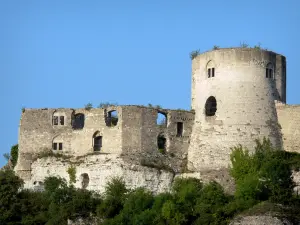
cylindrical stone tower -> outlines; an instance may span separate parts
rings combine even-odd
[[[230,158],[231,148],[240,144],[246,147],[251,151],[255,145],[255,139],[269,138],[275,147],[282,147],[280,127],[278,123],[275,105],[275,100],[286,102],[286,75],[285,77],[286,64],[285,57],[273,52],[250,48],[227,48],[210,51],[199,55],[192,60],[192,107],[195,111],[195,120],[188,155],[188,168],[193,171],[199,171],[215,169],[226,167],[230,164]]]

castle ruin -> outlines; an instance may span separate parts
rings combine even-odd
[[[229,167],[231,148],[240,144],[252,151],[255,145],[255,139],[269,138],[273,145],[286,151],[299,151],[300,141],[299,137],[300,125],[300,105],[286,105],[286,60],[284,56],[270,51],[252,48],[224,48],[205,52],[195,57],[192,61],[192,75],[191,110],[172,110],[141,106],[108,106],[103,108],[81,109],[25,109],[22,114],[19,130],[19,156],[15,171],[25,182],[28,188],[32,188],[37,184],[41,183],[46,176],[57,175],[68,179],[67,168],[72,165],[76,166],[76,186],[102,191],[106,181],[113,176],[122,176],[130,187],[145,187],[155,192],[167,191],[175,176],[194,175],[204,180],[208,173],[210,177],[228,180],[222,171]],[[157,123],[157,118],[161,116],[163,120]],[[42,157],[43,154],[50,157]],[[59,157],[54,157],[56,153]]]

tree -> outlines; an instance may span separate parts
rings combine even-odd
[[[18,144],[14,145],[11,147],[10,157],[11,155],[11,161],[14,168],[16,164],[17,164],[18,156],[18,150],[19,152],[18,148]]]
[[[292,179],[292,174],[290,165],[283,151],[274,148],[271,144],[270,140],[266,139],[263,139],[263,143],[256,139],[256,145],[254,153],[250,155],[249,151],[241,146],[234,147],[231,156],[232,167],[230,171],[231,174],[235,180],[236,184],[236,191],[235,196],[244,200],[250,201],[254,204],[255,202],[270,199],[271,201],[283,203],[291,200],[293,191],[295,185]]]
[[[20,202],[18,196],[18,192],[21,187],[22,187],[23,183],[23,182],[20,178],[15,175],[13,170],[4,170],[0,171],[0,224],[13,225],[17,223],[17,221],[21,220],[20,206]]]
[[[126,194],[127,194],[129,190],[126,187],[124,180],[120,177],[114,177],[111,179],[112,180],[107,182],[105,189],[105,197],[102,203],[97,209],[97,213],[100,218],[112,218],[118,214],[122,209],[126,198]]]

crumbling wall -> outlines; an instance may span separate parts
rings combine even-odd
[[[188,146],[194,116],[193,112],[158,109],[150,107],[136,106],[111,106],[104,108],[88,109],[26,109],[21,118],[19,134],[19,159],[15,171],[24,178],[29,179],[32,161],[42,152],[50,152],[74,156],[82,156],[88,154],[94,153],[94,135],[101,136],[102,144],[100,151],[98,153],[130,155],[136,158],[136,162],[141,162],[140,157],[135,157],[135,154],[149,155],[158,154],[157,137],[161,132],[165,135],[167,142],[167,146],[166,150],[174,156],[181,158],[187,154]],[[166,126],[161,126],[156,124],[157,115],[159,111],[164,113],[168,117]],[[183,135],[179,137],[176,136],[176,125],[178,121],[184,123]],[[111,111],[117,111],[118,117],[118,122],[113,126],[109,117]],[[76,115],[82,115],[84,119],[80,126],[75,126],[75,119]],[[62,149],[53,150],[53,143],[62,143]],[[58,125],[55,125],[53,121],[54,116],[58,116]],[[64,117],[63,125],[60,124],[60,116]]]
[[[93,135],[98,132],[98,135],[102,136],[102,142],[101,153],[122,153],[122,107],[109,107],[105,109],[92,109],[88,110],[84,109],[80,109],[76,110],[72,109],[27,109],[23,112],[19,129],[19,153],[18,162],[15,169],[20,176],[24,179],[28,179],[32,160],[39,154],[43,152],[51,152],[70,155],[77,156],[93,153]],[[107,126],[107,112],[112,110],[117,110],[119,119],[116,126]],[[74,129],[73,124],[74,114],[81,113],[85,116],[83,129]],[[53,123],[53,115],[64,116],[64,121],[62,126],[59,121],[57,126]],[[62,143],[62,150],[53,150],[53,142]]]
[[[157,139],[159,134],[163,134],[166,139],[166,152],[173,155],[182,157],[182,155],[187,153],[194,117],[194,113],[189,111],[181,110],[172,110],[138,106],[123,106],[123,153],[145,153],[152,154],[158,151]],[[163,113],[166,117],[166,125],[157,125],[157,119],[158,113]],[[179,122],[183,123],[183,131],[181,136],[177,136],[177,123]]]

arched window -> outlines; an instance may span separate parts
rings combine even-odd
[[[84,128],[85,116],[84,114],[80,113],[73,115],[72,122],[72,128],[75,129],[82,129]]]
[[[274,68],[272,63],[268,63],[266,69],[266,78],[274,78]]]
[[[157,114],[157,119],[156,121],[157,125],[161,126],[162,127],[167,127],[167,114],[163,112],[158,111]]]
[[[99,131],[98,131],[94,133],[93,138],[93,147],[94,151],[101,151],[102,145],[102,136],[101,136]]]
[[[163,133],[162,133],[158,135],[157,140],[157,144],[159,152],[162,152],[160,153],[165,154],[166,150],[166,139]]]
[[[80,177],[81,183],[81,187],[82,189],[86,189],[88,187],[89,181],[89,177],[87,173],[83,173],[83,175],[82,173]]]
[[[54,126],[61,125],[65,125],[65,113],[63,112],[59,112],[55,111],[53,114],[52,119],[52,125]]]
[[[56,136],[58,137],[53,138],[52,145],[52,150],[55,151],[62,151],[63,149],[63,141],[61,137],[60,136]]]
[[[110,127],[116,126],[118,122],[118,112],[116,110],[112,110],[108,112],[107,116],[106,125]]]
[[[213,61],[211,59],[207,64],[206,68],[207,74],[207,76],[208,78],[215,77],[215,65]]]
[[[207,100],[205,104],[205,112],[206,116],[214,116],[217,110],[217,103],[215,97],[211,96],[207,99]]]

